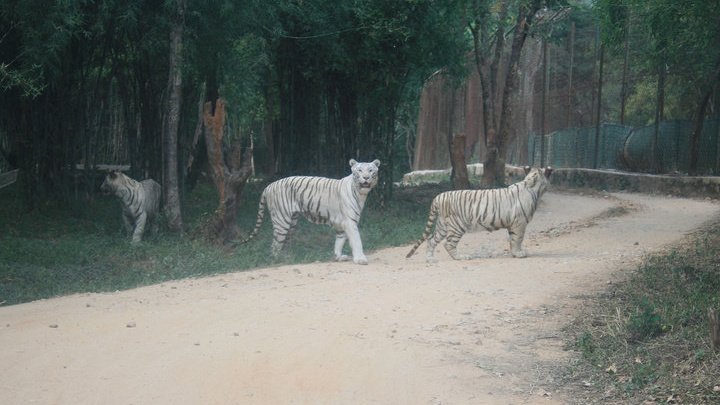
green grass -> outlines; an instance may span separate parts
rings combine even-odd
[[[271,226],[268,217],[257,238],[247,244],[228,248],[207,243],[200,231],[217,206],[216,192],[211,184],[200,184],[196,189],[188,193],[183,203],[183,216],[186,232],[177,236],[161,229],[157,234],[147,231],[143,243],[133,247],[123,229],[119,204],[114,197],[97,195],[89,202],[78,201],[60,206],[48,203],[29,213],[23,211],[14,186],[0,190],[0,272],[0,306],[73,293],[114,291],[176,279],[224,273],[289,263],[302,263],[333,260],[334,231],[329,226],[313,225],[302,219],[294,235],[288,242],[282,255],[277,259],[270,258]],[[381,207],[376,190],[371,193],[360,224],[360,229],[366,252],[384,247],[411,243],[419,237],[423,229],[431,199],[438,191],[447,189],[446,185],[396,189],[393,200]],[[246,233],[254,226],[259,195],[265,183],[255,182],[245,188],[238,218],[240,229]]]
[[[580,354],[580,359],[566,378],[575,381],[584,381],[582,393],[575,393],[578,403],[641,403],[648,401],[701,404],[720,403],[720,394],[715,387],[720,385],[720,353],[714,351],[710,344],[707,308],[720,308],[720,224],[716,222],[691,236],[688,242],[665,253],[650,257],[627,279],[612,288],[587,307],[568,329],[570,346]]]

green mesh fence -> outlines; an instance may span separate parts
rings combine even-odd
[[[674,120],[660,123],[657,139],[657,152],[655,164],[658,172],[688,172],[690,160],[690,138],[695,124],[691,121]],[[653,166],[651,149],[652,141],[655,130],[654,125],[636,128],[626,141],[624,152],[627,168],[634,171],[643,171],[648,172],[653,171]],[[718,128],[719,120],[706,120],[698,144],[698,157],[697,166],[700,173],[707,174],[718,174]]]
[[[653,169],[652,141],[655,131],[654,125],[636,128],[607,123],[601,125],[596,151],[596,128],[574,128],[554,132],[544,136],[545,146],[544,164],[559,167],[601,168],[633,171],[666,173],[671,172],[689,172],[690,136],[693,130],[694,123],[690,121],[675,120],[662,122],[659,127],[655,160],[656,169]],[[701,174],[714,175],[720,173],[720,146],[718,139],[720,120],[707,120],[704,124],[703,131],[699,140],[697,168]],[[539,135],[532,135],[528,143],[528,154],[533,165],[541,165],[541,147]]]

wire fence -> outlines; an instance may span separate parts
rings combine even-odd
[[[554,167],[599,168],[651,173],[688,173],[690,165],[690,141],[695,122],[687,120],[673,120],[660,123],[658,127],[655,154],[652,146],[656,129],[654,125],[639,127],[633,127],[609,123],[604,123],[600,126],[599,137],[595,137],[598,130],[594,127],[564,129],[553,132],[544,136],[544,147],[541,143],[540,135],[535,134],[530,137],[528,143],[528,152],[532,165],[549,165]],[[720,175],[720,119],[705,121],[699,141],[698,150],[697,170],[700,175]]]

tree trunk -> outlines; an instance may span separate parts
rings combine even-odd
[[[203,118],[206,93],[206,87],[203,83],[200,93],[197,111],[198,120],[194,131],[192,140],[186,153],[184,170],[185,186],[188,187],[193,188],[197,181],[199,170],[196,166],[195,158],[200,156],[201,151],[198,151],[200,136],[203,131]]]
[[[469,179],[465,157],[465,152],[466,136],[463,134],[457,134],[452,136],[451,147],[451,160],[453,177],[452,180],[454,189],[457,190],[469,189],[470,187]]]
[[[499,137],[494,129],[490,128],[488,135],[488,148],[485,160],[483,164],[483,173],[481,183],[481,187],[486,188],[493,188],[505,185],[505,176],[504,172],[505,166],[505,160],[497,146],[498,142],[497,138]]]
[[[660,170],[660,164],[658,156],[658,149],[659,127],[664,116],[665,68],[664,64],[660,64],[658,74],[657,97],[657,101],[655,118],[653,135],[651,138],[650,158],[651,164],[651,173],[658,173]]]
[[[453,188],[457,190],[464,189],[469,189],[469,182],[465,157],[465,152],[466,136],[462,133],[455,133],[454,123],[462,124],[463,120],[464,108],[457,108],[456,106],[458,97],[455,85],[454,84],[450,94],[449,107],[449,111],[447,115],[448,121],[447,135],[448,141],[448,146],[452,169],[451,174],[451,180],[453,184]],[[462,91],[462,98],[464,101],[465,95]]]
[[[540,8],[541,1],[535,0],[528,4],[521,3],[518,10],[517,26],[514,31],[512,43],[505,70],[505,80],[501,89],[496,92],[491,92],[496,111],[499,103],[501,107],[498,112],[497,128],[488,127],[488,151],[483,166],[482,187],[497,187],[505,185],[505,174],[506,145],[510,137],[509,123],[513,116],[512,105],[510,98],[514,93],[517,82],[517,73],[522,49],[528,34],[534,16]],[[499,60],[501,52],[496,49],[495,59]]]
[[[163,140],[164,172],[163,181],[164,179],[165,212],[168,222],[168,228],[174,232],[180,232],[183,226],[181,211],[178,176],[178,133],[181,103],[182,71],[181,65],[182,61],[182,53],[185,5],[185,0],[177,0],[173,24],[171,28],[170,39],[169,71],[168,86],[168,99],[165,113],[166,117]]]
[[[716,351],[720,351],[720,324],[717,311],[713,308],[709,308],[708,311],[711,347]]]
[[[210,239],[220,243],[228,243],[237,239],[238,235],[236,220],[238,204],[245,184],[252,173],[252,148],[246,148],[242,154],[239,140],[234,142],[228,155],[228,162],[225,161],[223,150],[223,143],[225,120],[225,103],[223,99],[218,99],[215,104],[214,114],[211,101],[205,104],[203,119],[206,148],[213,181],[218,191],[219,205],[207,231]]]
[[[699,140],[703,130],[707,106],[708,106],[713,87],[709,87],[703,96],[698,106],[698,109],[695,116],[695,120],[693,130],[690,137],[689,148],[689,161],[688,174],[694,176],[698,175]]]
[[[706,110],[715,87],[720,80],[720,64],[719,62],[710,81],[706,87],[706,90],[699,103],[695,118],[694,128],[690,138],[689,153],[689,166],[688,170],[690,175],[698,175],[699,140],[703,130],[706,113]]]
[[[593,154],[593,169],[597,169],[599,164],[600,140],[601,135],[602,105],[602,93],[604,69],[604,47],[601,42],[598,50],[599,58],[599,68],[597,86],[597,98],[595,120],[595,132]]]

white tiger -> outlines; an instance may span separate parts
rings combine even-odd
[[[153,220],[159,212],[160,201],[161,197],[161,186],[155,181],[151,179],[144,180],[141,182],[136,181],[119,171],[111,171],[105,178],[100,188],[105,194],[113,194],[119,198],[122,210],[122,216],[126,229],[132,236],[132,243],[139,243],[142,239],[145,229],[146,223]]]
[[[434,251],[437,244],[446,239],[444,247],[453,259],[470,259],[471,256],[457,254],[457,245],[460,239],[467,231],[480,227],[488,231],[492,231],[504,228],[508,230],[511,254],[515,257],[525,257],[526,253],[522,248],[526,227],[532,219],[540,200],[548,185],[548,179],[552,172],[552,168],[540,169],[525,168],[526,177],[521,181],[505,188],[482,190],[460,190],[444,192],[436,196],[432,202],[428,220],[423,234],[405,257],[411,257],[417,249],[424,241],[428,240],[427,261],[433,260]]]
[[[281,179],[269,184],[264,190],[260,199],[256,224],[251,234],[242,243],[249,241],[257,235],[264,218],[265,206],[269,210],[273,226],[273,241],[271,246],[272,256],[277,256],[281,250],[289,233],[296,224],[300,216],[304,216],[309,221],[318,224],[329,224],[336,230],[336,238],[334,248],[335,259],[339,261],[349,260],[348,256],[341,254],[345,243],[348,240],[355,264],[367,264],[358,227],[359,220],[369,192],[376,186],[378,179],[379,159],[369,163],[358,162],[352,159],[348,162],[353,173],[341,179],[305,176],[294,176]]]

